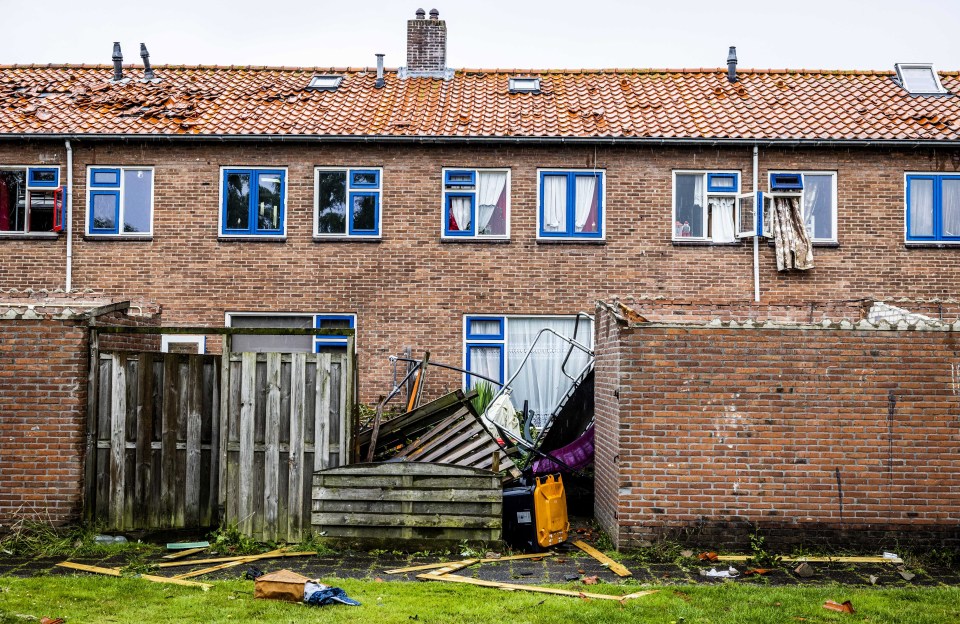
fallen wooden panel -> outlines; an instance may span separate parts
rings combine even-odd
[[[493,588],[509,591],[525,591],[581,598],[612,600],[620,602],[659,592],[659,590],[645,590],[621,596],[591,593],[537,586],[512,584],[488,581],[449,574],[444,575],[430,574],[422,574],[417,576],[418,579],[434,581],[453,582]]]
[[[259,555],[253,555],[215,566],[201,569],[178,575],[172,578],[183,579],[190,578],[203,575],[208,573],[254,561],[276,557],[284,552],[284,549],[278,549],[273,551]]]
[[[899,564],[904,562],[901,558],[887,558],[880,556],[802,556],[798,557],[781,557],[780,560],[784,562],[797,562],[828,563],[832,562],[839,563],[884,563]],[[717,561],[745,561],[753,557],[746,555],[722,555],[717,557]]]
[[[198,547],[196,548],[192,548],[171,554],[165,555],[160,558],[167,560],[172,560],[181,559],[189,556],[195,554],[197,554],[207,549],[204,547]]]
[[[209,584],[173,578],[142,574],[134,577],[152,582],[169,584],[198,588],[207,591],[213,586]],[[83,571],[117,577],[121,577],[122,573],[119,569],[98,567],[70,562],[60,562],[57,566]]]
[[[305,551],[289,552],[285,551],[283,552],[277,552],[265,553],[257,555],[244,555],[228,557],[213,558],[188,561],[183,561],[165,562],[157,564],[157,567],[162,568],[196,565],[211,563],[215,563],[232,562],[243,559],[251,558],[255,560],[275,558],[308,556],[314,556],[318,553],[311,551]]]
[[[499,477],[493,472],[469,467],[409,462],[389,462],[346,466],[315,472],[313,478],[313,530],[331,537],[386,540],[395,539],[500,540],[502,491]]]
[[[383,571],[387,574],[397,574],[442,568],[452,564],[461,563],[468,560],[456,561],[441,562],[394,569]],[[493,558],[484,558],[476,560],[477,563],[485,563],[516,560],[541,558],[554,556],[555,552],[549,551],[550,552],[515,555]]]
[[[604,564],[610,570],[621,577],[627,577],[632,576],[632,572],[621,564],[615,561],[590,545],[580,540],[574,542],[572,544],[585,552],[598,561]]]

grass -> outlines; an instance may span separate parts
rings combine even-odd
[[[504,621],[514,624],[559,622],[708,624],[777,623],[801,621],[810,623],[855,622],[927,624],[960,622],[960,588],[873,589],[838,586],[816,587],[753,587],[730,583],[718,585],[662,588],[661,592],[623,604],[611,601],[589,601],[524,592],[505,592],[492,589],[440,583],[387,582],[344,579],[327,579],[364,604],[360,607],[334,606],[320,608],[254,599],[251,581],[217,581],[210,592],[151,583],[135,579],[56,575],[23,579],[0,576],[0,624],[25,624],[44,616],[65,617],[68,622],[154,624],[172,622],[236,623],[373,622],[380,624],[440,623],[445,624]],[[850,615],[826,611],[821,606],[826,599],[852,602],[858,613]],[[638,590],[636,583],[622,587],[606,584],[588,587],[589,591],[619,594]]]
[[[122,553],[141,554],[154,554],[162,549],[158,546],[136,542],[114,543],[97,543],[94,537],[100,532],[97,526],[80,526],[56,527],[44,522],[27,519],[18,519],[9,529],[8,533],[0,540],[0,554],[33,557],[64,557],[109,555]]]

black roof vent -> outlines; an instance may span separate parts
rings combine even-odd
[[[736,71],[736,67],[738,63],[737,55],[735,46],[730,46],[727,59],[727,67],[728,69],[727,76],[729,83],[734,83],[738,80]]]

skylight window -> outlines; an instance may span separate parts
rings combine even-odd
[[[509,79],[509,89],[511,93],[539,93],[540,89],[540,78],[520,77]]]
[[[317,75],[319,76],[314,76],[308,86],[309,89],[318,90],[336,90],[340,85],[343,79],[343,76],[333,75]]]
[[[895,65],[899,84],[911,94],[926,95],[948,93],[941,84],[932,63],[915,63],[911,64],[899,63]]]

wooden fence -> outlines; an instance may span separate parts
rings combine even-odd
[[[209,526],[216,521],[219,442],[217,422],[220,409],[220,358],[216,356],[119,352],[100,354],[96,373],[95,430],[93,474],[88,471],[88,510],[112,530]]]
[[[308,530],[311,507],[311,476],[314,471],[342,465],[351,437],[348,398],[351,394],[346,354],[313,353],[235,353],[230,356],[229,383],[224,392],[228,398],[221,422],[221,438],[227,442],[221,448],[221,498],[225,503],[225,521],[238,524],[243,533],[263,541],[284,540],[294,542],[300,540],[304,529]]]
[[[310,523],[312,471],[342,465],[350,453],[353,369],[346,353],[232,353],[225,363],[220,356],[133,352],[97,353],[91,375],[90,419],[86,479],[87,515],[114,530],[209,527],[223,521],[238,524],[245,533],[258,539],[298,541]]]

